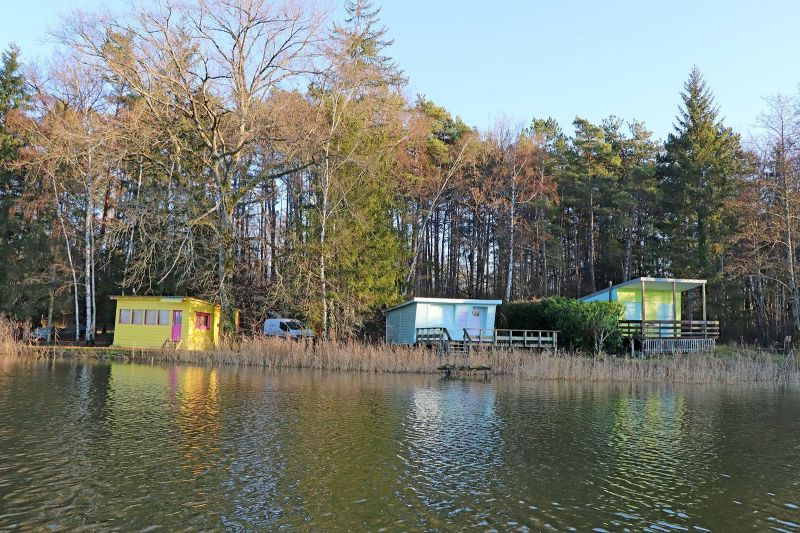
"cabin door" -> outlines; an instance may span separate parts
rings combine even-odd
[[[658,321],[674,321],[675,319],[673,311],[672,303],[659,303],[658,308]],[[674,332],[673,328],[668,325],[662,325],[661,330],[660,336],[665,337],[673,336]]]
[[[484,328],[487,309],[486,307],[473,306],[469,318],[469,328],[468,328],[470,335],[475,336],[481,335],[485,333],[480,331]]]
[[[171,334],[171,340],[176,343],[180,342],[181,338],[182,322],[182,310],[173,310],[173,320]]]

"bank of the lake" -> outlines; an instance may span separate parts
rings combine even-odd
[[[420,347],[397,346],[356,342],[297,342],[284,338],[245,338],[239,343],[211,351],[161,350],[67,347],[20,347],[17,351],[33,358],[54,358],[77,357],[151,363],[155,362],[268,367],[273,369],[298,368],[377,373],[435,373],[441,365],[490,366],[493,374],[540,380],[679,383],[741,383],[760,382],[798,385],[800,381],[800,366],[795,356],[744,347],[719,347],[714,354],[680,354],[645,358],[604,355],[596,356],[560,351],[481,349],[466,354],[448,355]]]

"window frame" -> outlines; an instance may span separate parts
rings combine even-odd
[[[170,310],[166,310],[161,309],[157,310],[157,325],[170,325]],[[164,316],[166,321],[162,321],[162,316]]]
[[[144,309],[132,309],[132,314],[131,325],[144,325]],[[137,312],[138,314],[138,322],[137,319]]]
[[[119,318],[118,320],[119,324],[123,324],[128,325],[132,323],[132,309],[128,308],[121,308],[119,311]],[[125,315],[127,318],[123,318]]]
[[[146,309],[144,319],[144,325],[153,326],[158,325],[158,317],[157,310],[151,309]]]
[[[200,331],[207,331],[211,329],[211,317],[210,313],[203,312],[195,312],[195,330]],[[202,323],[200,322],[202,318]]]

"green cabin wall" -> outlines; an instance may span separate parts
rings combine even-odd
[[[658,309],[661,304],[668,304],[671,310],[673,302],[673,292],[670,290],[666,291],[660,290],[645,290],[645,318],[648,320],[658,320]],[[621,303],[632,302],[637,303],[641,302],[641,288],[624,287],[612,291],[612,301],[617,301]],[[681,320],[681,293],[676,291],[675,295],[677,307],[675,320]],[[634,319],[640,320],[641,316]],[[625,318],[623,313],[623,319]]]

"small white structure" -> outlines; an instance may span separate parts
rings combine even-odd
[[[470,335],[481,336],[481,330],[494,330],[496,307],[501,304],[502,300],[459,299],[417,297],[384,311],[386,318],[386,343],[415,345],[417,328],[446,328],[452,340],[463,340],[465,328]]]

